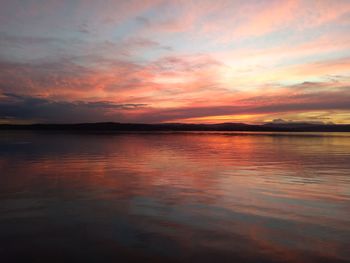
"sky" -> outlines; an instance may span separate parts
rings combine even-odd
[[[118,122],[149,123],[172,122],[201,123],[241,122],[258,124],[280,119],[293,122],[350,123],[350,0],[199,0],[195,1],[155,0],[0,0],[0,123],[64,123],[113,121]]]

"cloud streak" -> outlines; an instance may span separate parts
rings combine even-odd
[[[1,107],[0,119],[9,119],[30,120],[34,122],[56,122],[61,123],[99,121],[105,121],[121,119],[127,111],[133,111],[147,107],[147,104],[118,104],[106,101],[93,101],[89,102],[79,101],[58,101],[37,97],[26,96],[10,93],[3,93],[0,99],[0,109]]]

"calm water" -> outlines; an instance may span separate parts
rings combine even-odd
[[[122,262],[350,262],[350,134],[250,134],[204,133],[95,135],[53,134],[22,132],[0,132],[0,262]]]

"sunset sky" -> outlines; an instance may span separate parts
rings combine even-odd
[[[105,121],[149,123],[168,122],[210,123],[229,122],[261,123],[279,119],[294,121],[350,123],[350,0],[263,0],[200,0],[196,1],[126,0],[0,0],[0,123],[50,123],[95,122]]]

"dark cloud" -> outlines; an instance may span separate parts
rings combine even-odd
[[[90,34],[91,32],[91,30],[88,24],[86,23],[82,23],[78,26],[78,30],[77,30],[78,32],[86,34]]]
[[[327,124],[333,124],[333,123],[329,121],[325,122],[324,120],[328,120],[331,118],[325,118],[327,117],[322,118],[318,117],[309,117],[304,121],[287,120],[281,119],[275,119],[270,122],[265,122],[268,124],[286,125],[305,124],[318,124],[322,125]]]
[[[226,115],[255,114],[271,114],[282,113],[297,112],[320,111],[324,111],[341,110],[350,111],[350,93],[345,94],[341,92],[336,93],[334,92],[331,94],[324,94],[317,100],[306,102],[293,102],[293,99],[289,98],[283,102],[273,102],[259,106],[255,104],[244,106],[231,106],[229,105],[204,107],[188,107],[156,110],[136,116],[145,122],[159,122],[176,120],[181,119]],[[261,99],[266,101],[269,99]]]
[[[272,123],[279,124],[283,124],[289,122],[283,119],[279,118],[277,119],[272,120],[271,124]]]
[[[152,24],[151,23],[149,19],[145,17],[141,16],[137,16],[135,19],[137,22],[144,26],[148,26]]]
[[[269,114],[298,112],[321,111],[350,111],[350,93],[348,87],[344,87],[335,91],[330,91],[318,93],[304,94],[292,94],[283,99],[269,100],[269,95],[262,96],[259,104],[253,97],[252,100],[247,99],[245,104],[237,105],[205,106],[197,106],[173,108],[153,108],[146,104],[140,103],[133,103],[119,104],[106,101],[94,101],[90,102],[82,101],[59,101],[40,97],[24,96],[9,92],[4,92],[0,98],[0,119],[9,118],[23,120],[33,120],[43,122],[76,122],[115,121],[138,122],[157,122],[170,121],[182,119],[226,115],[255,114]],[[322,117],[314,121],[330,121]]]
[[[0,46],[7,46],[14,47],[12,46],[20,47],[30,45],[46,45],[52,43],[59,43],[66,42],[62,40],[57,38],[52,37],[24,36],[12,35],[2,32],[0,32]]]
[[[24,96],[12,93],[3,93],[0,97],[0,119],[7,119],[31,120],[34,122],[56,122],[60,123],[73,122],[110,121],[119,121],[124,119],[123,115],[125,111],[130,111],[139,109],[147,106],[147,104],[118,104],[106,101],[85,102],[81,101],[76,101],[72,102],[66,101],[57,101],[49,99],[29,96]]]
[[[120,109],[124,109],[129,110],[138,108],[143,107],[145,107],[149,104],[133,103],[117,104],[105,101],[100,101],[96,102],[80,102],[84,105],[95,108]]]

